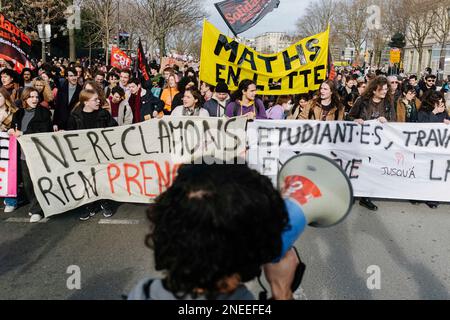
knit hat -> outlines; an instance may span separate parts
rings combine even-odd
[[[228,85],[225,82],[221,81],[220,83],[219,81],[216,87],[215,90],[216,93],[229,93]]]

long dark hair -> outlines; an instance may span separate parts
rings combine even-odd
[[[198,100],[194,107],[195,108],[201,108],[203,104],[203,98],[200,92],[195,88],[188,88],[190,89],[186,89],[183,94],[187,92],[189,92],[193,95],[194,99]]]
[[[388,86],[388,90],[386,95],[386,99],[392,100],[392,97],[390,93],[390,85],[386,77],[382,76],[378,76],[371,80],[369,81],[365,91],[363,93],[361,97],[364,99],[370,99],[374,97],[374,93],[373,92],[377,90],[377,89],[386,85]]]
[[[441,100],[445,103],[445,98],[443,93],[436,91],[430,90],[426,92],[422,98],[422,105],[420,110],[422,110],[426,112],[430,112],[434,110],[436,104]]]
[[[343,107],[335,84],[334,81],[330,80],[325,80],[320,86],[318,93],[318,97],[316,99],[316,103],[317,101],[320,105],[322,101],[320,94],[320,91],[323,85],[326,84],[328,85],[332,94],[331,97],[331,106],[335,107],[339,109]]]
[[[248,79],[244,79],[239,83],[238,88],[235,92],[232,93],[231,97],[231,101],[235,101],[242,100],[243,95],[243,91],[247,91],[250,85],[256,85],[253,80]]]

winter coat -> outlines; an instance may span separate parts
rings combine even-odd
[[[225,100],[224,107],[221,106],[216,96],[214,94],[213,97],[209,100],[203,105],[203,108],[206,109],[211,117],[218,117],[217,113],[218,113],[219,110],[219,116],[221,117],[226,115],[226,105],[229,103],[230,99],[228,98]]]
[[[58,91],[56,100],[54,116],[53,120],[54,124],[58,126],[59,129],[67,129],[67,121],[73,109],[79,100],[79,95],[82,89],[81,85],[77,85],[76,89],[71,101],[68,101],[69,93],[69,84],[67,80],[62,87]]]
[[[29,123],[27,127],[27,130],[22,133],[24,134],[30,134],[48,132],[52,132],[53,130],[52,126],[51,113],[49,109],[39,106],[35,107],[35,112],[34,116]],[[17,126],[17,130],[23,131],[21,127],[23,118],[25,113],[25,109],[21,108],[14,113],[11,124],[11,128],[15,128]]]
[[[410,103],[405,99],[399,99],[397,103],[397,109],[396,113],[397,115],[397,119],[396,117],[397,122],[418,122],[418,112],[421,106],[421,102],[418,98],[414,98],[408,121],[407,120],[407,105]]]
[[[305,108],[304,108],[300,114],[300,119],[307,120],[322,120],[322,116],[324,111],[323,107],[318,100],[311,100]],[[342,121],[344,118],[344,108],[341,104],[338,106],[333,106],[328,112],[325,118],[325,121]]]
[[[385,98],[380,105],[379,110],[369,110],[370,104],[372,98],[369,98],[362,96],[355,101],[354,105],[350,111],[348,115],[349,120],[361,119],[365,121],[372,120],[376,119],[380,117],[384,117],[390,122],[395,122],[396,118],[395,110],[390,99]]]
[[[113,127],[118,125],[111,115],[107,110],[100,108],[94,112],[98,113],[96,121],[96,124],[94,128],[90,128],[86,127],[83,116],[82,109],[81,107],[76,107],[72,112],[67,122],[67,130],[76,130],[89,129],[102,128]]]

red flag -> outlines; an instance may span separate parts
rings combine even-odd
[[[29,60],[28,55],[31,51],[31,40],[23,31],[18,28],[11,22],[5,18],[3,14],[0,13],[0,58],[12,63],[14,70],[20,73],[23,68],[27,67],[31,69],[34,68]]]
[[[121,69],[130,69],[132,60],[121,50],[118,47],[114,46],[112,47],[111,56],[111,66]]]

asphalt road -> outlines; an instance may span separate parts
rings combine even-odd
[[[408,202],[378,201],[379,211],[371,212],[357,205],[344,223],[329,229],[307,229],[296,244],[307,267],[302,286],[296,293],[297,299],[450,299],[450,205],[442,205],[434,211],[423,205],[412,205]],[[121,299],[121,294],[126,293],[144,276],[161,276],[153,267],[152,251],[144,246],[144,240],[148,227],[145,216],[145,206],[124,204],[112,218],[106,219],[98,215],[86,222],[79,222],[77,212],[67,213],[37,224],[29,224],[25,207],[7,215],[0,210],[0,299]],[[81,288],[69,290],[66,283],[73,273],[67,273],[69,266],[78,266],[81,273]],[[248,284],[249,288],[256,293],[260,291],[259,285],[254,281]],[[379,283],[379,288],[369,289],[367,285],[368,278],[370,283]]]

